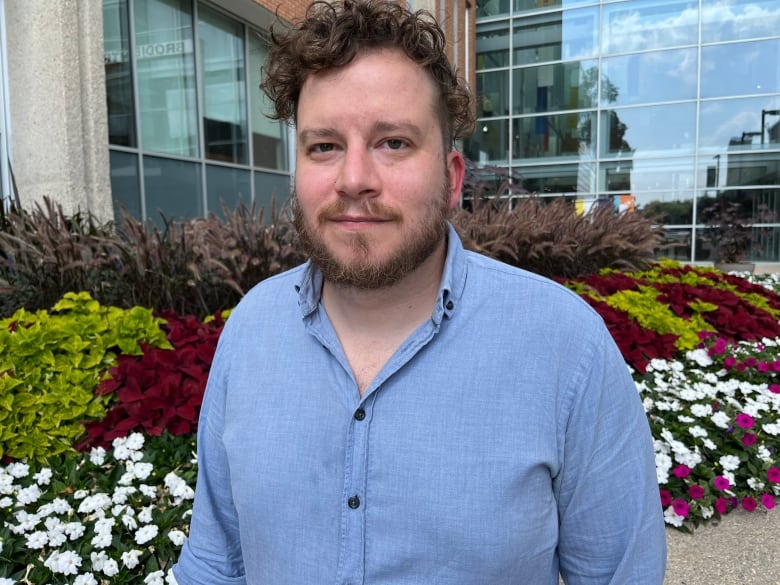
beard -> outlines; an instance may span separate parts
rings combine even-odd
[[[322,272],[325,280],[338,286],[362,289],[379,289],[394,285],[416,269],[433,254],[446,236],[446,220],[449,209],[449,180],[445,173],[443,184],[437,197],[431,200],[424,210],[424,216],[404,234],[403,243],[383,259],[372,258],[372,240],[375,236],[359,233],[348,234],[352,258],[349,262],[340,260],[325,242],[320,229],[330,218],[348,211],[354,211],[393,222],[403,227],[407,221],[403,215],[395,209],[382,205],[371,199],[366,199],[356,203],[343,198],[319,211],[313,227],[304,215],[294,190],[293,199],[294,224],[298,233],[302,249]]]

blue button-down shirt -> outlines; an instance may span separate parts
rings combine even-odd
[[[299,585],[557,585],[559,572],[569,584],[662,584],[665,565],[665,536],[648,423],[626,364],[598,315],[570,291],[546,279],[464,250],[451,227],[446,265],[433,314],[396,351],[361,398],[352,372],[321,302],[322,275],[310,263],[264,281],[247,294],[230,317],[220,339],[201,412],[198,443],[199,472],[190,535],[174,571],[180,585],[204,584]]]

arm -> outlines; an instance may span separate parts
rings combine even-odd
[[[647,419],[635,386],[624,361],[609,334],[604,330],[600,343],[594,343],[592,355],[582,355],[572,374],[571,400],[560,424],[564,425],[563,467],[554,484],[558,501],[560,532],[559,542],[560,572],[567,585],[662,585],[666,563],[666,536],[656,477],[652,440]]]
[[[229,467],[221,437],[224,419],[224,407],[227,382],[227,351],[219,352],[223,345],[221,340],[213,362],[200,414],[198,433],[198,473],[194,505],[189,537],[173,570],[179,585],[245,585],[244,570],[237,514],[233,503]]]

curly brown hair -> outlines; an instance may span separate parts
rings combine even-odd
[[[343,0],[336,2],[317,0],[310,5],[303,19],[291,28],[278,32],[272,27],[271,34],[272,46],[261,86],[274,104],[274,119],[295,121],[300,91],[307,77],[312,73],[343,67],[351,62],[359,52],[367,49],[398,48],[430,74],[439,90],[438,116],[446,150],[451,148],[454,140],[465,138],[473,131],[474,119],[471,94],[465,81],[459,75],[446,56],[444,33],[430,14],[423,10],[412,12],[396,3],[385,0]]]

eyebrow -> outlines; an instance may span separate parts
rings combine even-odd
[[[403,120],[399,121],[384,121],[380,120],[373,124],[371,130],[374,133],[391,133],[400,132],[404,134],[408,134],[415,138],[420,138],[423,134],[422,129],[416,124],[410,121]],[[298,136],[298,141],[304,143],[324,139],[331,139],[339,137],[341,134],[334,128],[326,127],[320,128],[309,128],[301,130]]]

